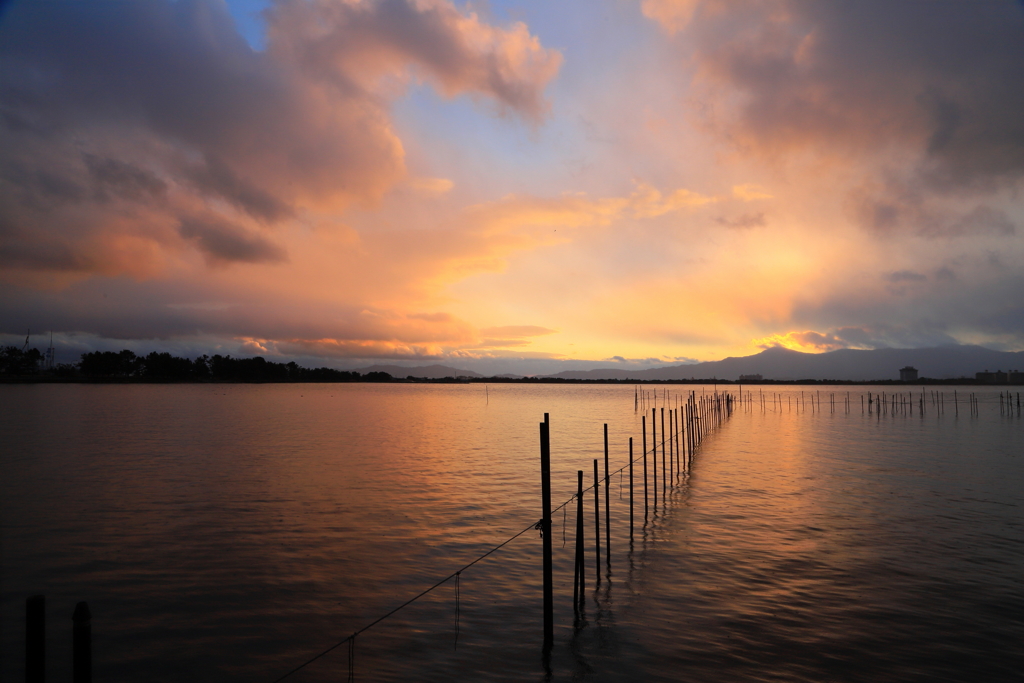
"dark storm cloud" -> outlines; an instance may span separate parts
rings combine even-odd
[[[705,13],[698,35],[705,67],[743,89],[748,98],[742,112],[747,128],[766,141],[779,137],[810,144],[840,141],[853,145],[915,135],[932,166],[925,169],[934,182],[978,184],[1003,176],[1018,177],[1024,170],[1024,92],[1024,11],[1012,0],[983,2],[938,1],[925,3],[878,0],[781,1],[760,3],[761,13],[745,5],[726,5],[733,11]]]
[[[1016,349],[1024,342],[1024,319],[1019,292],[1024,290],[1024,275],[1002,271],[986,263],[980,255],[965,259],[958,270],[964,272],[964,277],[943,266],[926,282],[915,277],[923,274],[912,271],[891,273],[884,276],[884,293],[867,287],[837,292],[818,301],[798,303],[792,317],[794,324],[818,330],[829,330],[833,343],[857,348],[902,347],[919,347],[958,343],[958,338],[965,331],[1009,343]],[[852,326],[849,321],[860,321]]]
[[[911,226],[926,235],[968,234],[973,231],[1010,230],[1006,221],[943,222],[928,215],[933,198],[949,193],[968,198],[1017,186],[1024,173],[1024,9],[1014,0],[907,2],[884,0],[767,0],[755,4],[706,0],[698,4],[685,35],[704,83],[738,92],[715,110],[714,123],[746,149],[774,156],[803,148],[876,164],[870,174],[887,167],[902,187],[871,187],[861,190],[856,213],[864,223],[879,231]]]
[[[322,344],[323,355],[368,357],[411,355],[438,342],[461,336],[471,338],[473,332],[463,321],[451,318],[435,321],[413,319],[403,312],[317,301],[296,301],[286,297],[256,296],[237,291],[223,294],[213,301],[203,283],[164,282],[153,280],[139,282],[124,278],[91,278],[75,283],[61,291],[39,290],[0,281],[0,334],[24,334],[24,328],[74,331],[104,339],[172,339],[200,335],[229,339],[248,338],[300,345]]]
[[[247,233],[244,229],[216,221],[189,218],[182,220],[178,230],[183,238],[194,241],[198,247],[212,264],[225,264],[233,262],[252,263],[278,262],[287,260],[287,255],[284,249],[256,235]]]
[[[175,173],[174,162],[184,164],[186,176],[207,193],[217,195],[261,217],[275,219],[287,214],[287,206],[297,201],[296,185],[312,186],[313,194],[341,191],[360,192],[371,189],[352,166],[363,164],[363,177],[372,180],[380,173],[379,162],[393,170],[393,138],[360,112],[344,111],[328,115],[294,70],[250,49],[221,5],[200,0],[81,3],[77,2],[20,3],[6,20],[0,51],[0,82],[9,114],[39,123],[36,144],[70,144],[57,136],[73,127],[79,129],[78,146],[101,146],[106,132],[113,126],[119,147],[128,147],[131,142],[170,145],[176,154],[160,153],[166,173]]]
[[[863,348],[878,348],[895,347],[900,348],[929,347],[945,345],[955,345],[960,342],[948,333],[946,325],[940,322],[925,320],[920,320],[902,324],[889,324],[885,323],[854,327],[843,327],[836,330],[834,336],[848,346]]]
[[[274,256],[265,238],[225,239],[226,232],[201,231],[184,242],[175,238],[180,222],[196,214],[220,214],[222,223],[257,223],[246,229],[268,228],[305,210],[336,212],[353,203],[373,204],[405,174],[404,151],[391,126],[387,105],[397,92],[379,86],[381,80],[415,68],[449,95],[464,93],[491,98],[507,110],[535,121],[544,111],[543,88],[559,66],[560,54],[541,47],[520,24],[508,30],[489,27],[444,1],[392,0],[351,4],[317,0],[281,1],[269,14],[268,50],[257,53],[238,33],[224,3],[214,0],[115,0],[96,2],[15,2],[0,22],[0,221],[13,227],[0,233],[0,254],[28,269],[78,268],[105,272],[160,272],[161,254],[194,243],[210,256],[259,261]],[[148,265],[109,250],[134,240],[135,252],[150,252]],[[66,255],[46,257],[53,244],[62,244]]]
[[[272,222],[295,214],[292,207],[275,197],[270,193],[243,179],[226,164],[215,157],[210,157],[203,163],[194,165],[186,170],[187,177],[196,184],[197,188],[205,194],[222,197],[237,207],[257,219]]]
[[[880,234],[906,229],[926,237],[954,237],[978,235],[1010,236],[1016,233],[1017,227],[1005,210],[986,203],[975,204],[970,201],[948,201],[943,191],[927,187],[918,181],[904,182],[890,178],[885,184],[870,181],[849,192],[846,204],[852,215],[864,226]]]
[[[133,200],[149,200],[166,196],[167,183],[150,171],[120,160],[88,154],[83,155],[84,162],[97,187],[98,197],[102,199],[114,194]]]
[[[36,270],[67,271],[75,271],[90,270],[94,264],[87,256],[64,245],[57,243],[44,243],[37,240],[21,240],[4,239],[0,246],[0,266],[7,268],[20,268]],[[2,229],[0,229],[0,236],[4,235]]]

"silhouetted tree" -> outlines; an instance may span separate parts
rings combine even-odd
[[[132,377],[138,373],[142,365],[141,360],[131,351],[126,349],[119,352],[92,352],[83,354],[79,366],[81,373],[90,377]]]
[[[57,377],[68,378],[76,376],[79,372],[79,368],[77,364],[62,363],[55,365],[54,373]]]
[[[367,381],[382,382],[387,382],[392,381],[393,377],[388,373],[381,371],[375,371],[363,375],[363,379]]]
[[[325,367],[312,369],[300,367],[296,362],[276,363],[259,356],[251,358],[234,358],[217,354],[211,357],[204,355],[193,360],[177,357],[165,352],[152,352],[144,357],[138,357],[128,349],[120,352],[90,352],[83,355],[77,367],[84,376],[98,378],[124,378],[137,377],[145,380],[263,382],[345,382],[364,381],[381,382],[392,381],[392,376],[383,372],[372,372],[365,375],[352,371],[341,371]],[[14,347],[7,347],[0,352],[0,371],[7,372],[6,368],[16,366],[21,360],[20,351]],[[64,366],[63,375],[67,376],[75,371],[75,366]],[[36,350],[33,368],[42,357]]]
[[[143,359],[143,376],[148,379],[185,380],[194,378],[194,363],[186,358],[175,357],[166,352],[162,353],[152,352]]]
[[[44,356],[35,348],[24,351],[14,346],[7,346],[0,349],[0,374],[21,375],[36,374],[39,370],[40,364]]]
[[[193,376],[198,379],[207,379],[211,377],[209,362],[210,360],[208,356],[204,354],[204,355],[196,358],[193,362]]]

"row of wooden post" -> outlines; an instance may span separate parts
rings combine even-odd
[[[665,408],[661,407],[661,478],[662,500],[666,500],[668,489],[690,470],[694,453],[706,436],[732,413],[735,399],[729,394],[716,393],[699,397],[692,391],[686,400],[669,409],[667,429]],[[545,413],[544,422],[540,423],[540,437],[543,516],[539,525],[542,537],[543,560],[544,649],[549,651],[553,643],[553,592],[551,527],[550,432],[549,414]],[[641,418],[643,449],[641,458],[634,458],[633,439],[629,439],[629,463],[617,472],[629,469],[629,533],[631,539],[634,532],[634,463],[639,461],[643,463],[644,519],[649,517],[651,498],[656,511],[658,504],[658,408],[651,413],[652,466],[648,469],[647,416]],[[604,427],[604,471],[601,477],[598,458],[593,460],[595,557],[595,586],[601,582],[601,536],[600,486],[604,484],[604,554],[606,566],[611,569],[610,459],[607,423]],[[584,471],[577,470],[576,534],[573,589],[574,612],[578,613],[582,606],[586,583],[585,573]],[[635,395],[635,405],[639,404],[639,397]]]
[[[914,415],[915,402],[920,416],[924,416],[929,405],[939,414],[944,414],[946,393],[932,390],[926,394],[922,387],[920,394],[895,392],[890,394],[883,392],[876,394],[871,392],[860,396],[862,413],[873,414],[879,417],[902,414]],[[1011,391],[1000,392],[1000,415],[1022,414],[1019,392],[1015,397]],[[759,400],[762,412],[767,412],[767,400],[771,400],[773,409],[783,410],[782,396],[776,393],[767,396],[760,389]],[[966,399],[972,415],[977,415],[979,402],[977,395],[971,392]],[[752,392],[744,395],[741,385],[739,399],[745,410],[749,410],[753,403]],[[820,390],[810,395],[810,403],[813,412],[821,412]],[[846,392],[846,397],[841,397],[846,414],[850,413],[852,404],[850,392]],[[798,413],[805,407],[807,402],[802,390],[796,400]],[[952,401],[955,415],[959,416],[959,399],[957,390],[953,390]],[[836,393],[829,393],[830,412],[836,413]],[[787,404],[792,412],[792,395]]]
[[[1020,393],[1016,393],[1016,407],[1014,407],[1014,396],[1012,392],[1008,391],[1004,392],[1000,390],[1000,415],[1014,415],[1014,408],[1018,417],[1021,413],[1021,408]]]
[[[45,679],[45,596],[35,595],[26,599],[25,683],[43,683]],[[87,602],[78,602],[72,615],[73,625],[73,652],[72,679],[73,683],[91,683],[92,678],[91,643],[91,615]]]
[[[900,392],[889,394],[883,392],[877,395],[868,392],[867,411],[868,415],[874,413],[880,418],[883,414],[887,415],[908,414],[913,417],[915,400],[914,394],[910,392],[904,394]],[[937,413],[944,414],[945,406],[945,392],[931,391],[927,398],[923,387],[916,399],[919,415],[924,418],[929,403],[933,406]],[[953,390],[953,402],[955,414],[959,415],[958,404],[958,392]],[[861,397],[862,413],[864,412],[864,396]]]

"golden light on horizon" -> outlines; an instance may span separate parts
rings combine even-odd
[[[835,11],[770,0],[746,11],[711,0],[660,0],[602,5],[602,12],[573,15],[584,30],[565,34],[564,15],[544,6],[509,14],[476,12],[445,0],[405,3],[253,0],[263,23],[234,23],[238,7],[196,0],[195,9],[168,3],[165,19],[149,21],[57,3],[49,14],[15,2],[0,25],[12,62],[92,84],[85,90],[17,79],[18,67],[4,73],[0,87],[26,87],[36,95],[12,100],[11,121],[51,121],[32,135],[17,126],[0,129],[0,164],[17,171],[0,182],[0,309],[9,341],[28,326],[106,347],[120,339],[161,347],[262,349],[273,357],[294,353],[352,367],[379,359],[457,361],[495,370],[557,369],[564,359],[586,364],[713,360],[776,345],[803,351],[969,343],[1024,349],[1024,325],[1013,295],[1022,276],[1019,140],[1024,134],[1004,113],[1019,109],[1015,90],[990,77],[1006,64],[1024,64],[1009,45],[990,39],[1020,20],[1012,3],[985,5],[956,49],[947,47],[941,22],[921,26],[910,8],[888,8],[885,21],[865,7],[851,9],[878,39],[863,44]],[[115,63],[151,65],[153,79],[134,80],[108,60],[110,45],[134,46]],[[558,330],[543,336],[495,337],[482,330],[516,325]],[[84,40],[74,58],[48,38],[59,25]],[[951,71],[929,60],[938,43],[960,67]],[[387,30],[400,5],[408,33]],[[182,83],[173,102],[156,82]],[[943,5],[943,22],[964,10]]]

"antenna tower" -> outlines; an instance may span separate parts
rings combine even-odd
[[[44,362],[45,370],[52,371],[55,367],[55,350],[53,344],[53,334],[51,330],[50,339],[50,345],[46,352]]]

